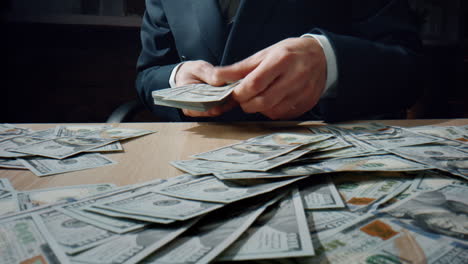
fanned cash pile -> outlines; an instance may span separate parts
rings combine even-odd
[[[123,146],[118,142],[121,140],[132,138],[154,133],[154,131],[136,129],[118,128],[100,125],[93,126],[85,125],[75,125],[59,126],[41,131],[33,131],[29,129],[16,127],[9,124],[0,124],[0,168],[23,169],[28,169],[38,176],[44,176],[111,165],[116,164],[116,162],[101,154],[110,152],[123,151]]]
[[[346,126],[331,126],[311,127],[309,134],[279,133],[257,137],[218,149],[194,155],[192,160],[174,161],[173,165],[189,173],[165,180],[159,180],[90,193],[85,197],[68,200],[53,198],[60,189],[38,190],[21,193],[13,190],[4,178],[1,182],[0,204],[22,211],[0,217],[0,245],[0,263],[16,263],[37,260],[47,263],[200,263],[247,261],[251,263],[354,263],[466,263],[468,252],[468,238],[467,127],[428,127],[404,128],[368,123]],[[66,190],[97,187],[71,186]],[[26,232],[30,239],[24,240]]]
[[[154,100],[154,104],[159,105],[177,108],[194,110],[199,111],[207,111],[215,106],[223,104],[228,98],[234,88],[239,82],[217,87],[206,84],[193,84],[184,86],[153,91],[152,94]]]

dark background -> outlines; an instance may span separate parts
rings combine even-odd
[[[5,0],[0,4],[2,15],[2,70],[2,99],[0,103],[0,123],[43,123],[104,122],[113,110],[121,104],[136,98],[134,83],[136,74],[135,65],[140,50],[139,35],[139,27],[144,9],[144,0]],[[468,51],[468,27],[466,21],[468,5],[466,0],[410,0],[411,3],[421,19],[421,34],[427,55],[427,74],[425,80],[425,91],[416,105],[408,110],[408,118],[468,118],[468,92],[465,81],[467,75]],[[147,113],[141,112],[130,121],[158,121]]]

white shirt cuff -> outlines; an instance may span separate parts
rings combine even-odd
[[[178,70],[183,63],[182,61],[181,63],[180,63],[173,69],[169,78],[169,82],[170,88],[172,88],[177,87],[176,82],[176,75]]]
[[[336,57],[335,53],[327,37],[322,35],[314,34],[305,34],[300,37],[310,37],[314,38],[318,41],[322,48],[324,52],[326,58],[327,68],[327,78],[325,88],[323,92],[322,91],[322,95],[332,86],[336,83],[338,77],[338,73]]]

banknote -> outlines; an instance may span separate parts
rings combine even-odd
[[[220,210],[215,212],[204,218],[180,237],[142,261],[142,263],[209,263],[241,236],[247,229],[265,210],[269,206],[277,200],[272,200],[269,202],[265,202],[233,206],[228,206]]]
[[[101,131],[107,128],[111,128],[113,126],[107,125],[60,125],[55,127],[54,132],[55,136],[58,137],[85,137],[90,134],[94,132]]]
[[[38,176],[44,176],[75,171],[112,165],[116,164],[116,162],[110,159],[105,156],[98,154],[93,154],[81,154],[71,158],[58,160],[54,159],[40,157],[24,158],[20,159],[23,165],[34,173]]]
[[[411,131],[415,132],[429,135],[442,138],[461,141],[462,142],[468,142],[467,136],[467,132],[464,131],[458,127],[454,126],[417,126],[419,127],[415,127],[407,128]]]
[[[27,128],[16,127],[16,126],[9,124],[7,124],[3,123],[5,124],[0,124],[0,141],[3,140],[5,140],[13,137],[25,135],[31,132],[31,129]]]
[[[37,213],[37,216],[46,228],[48,232],[55,240],[64,252],[69,255],[73,255],[94,247],[117,237],[117,234],[90,224],[79,220],[56,210],[49,210],[49,211]]]
[[[85,137],[65,137],[61,138],[51,139],[10,149],[12,151],[27,154],[42,156],[57,159],[63,159],[79,153],[93,149],[116,141],[115,139],[89,138]]]
[[[342,200],[338,191],[332,181],[330,177],[327,177],[326,180],[317,182],[310,181],[306,181],[301,184],[299,188],[301,196],[303,200],[305,210],[306,209],[318,209],[341,208],[346,207]]]
[[[102,264],[106,263],[111,264],[132,264],[137,263],[149,255],[179,236],[195,223],[197,221],[190,221],[177,225],[164,226],[158,225],[151,225],[142,230],[120,235],[115,239],[114,239],[78,255],[72,258],[74,260],[72,261],[95,264]]]
[[[18,169],[27,169],[20,160],[19,160],[15,158],[0,158],[0,168]]]
[[[37,131],[31,131],[31,132],[27,134],[27,136],[35,138],[52,139],[57,137],[55,133],[55,128],[50,128],[46,129]]]
[[[142,192],[155,189],[169,181],[157,179],[152,181],[119,188],[106,194],[94,196],[90,198],[79,200],[79,201],[61,206],[58,210],[63,210],[63,212],[72,216],[80,220],[102,228],[120,234],[138,230],[148,225],[148,222],[134,220],[126,218],[117,218],[88,211],[94,204],[105,202],[110,200],[128,196],[138,192]],[[184,179],[184,177],[177,177],[172,179],[170,182]],[[167,223],[173,222],[168,219]]]
[[[325,237],[317,234],[322,234],[329,233],[335,229],[350,223],[362,216],[356,213],[351,212],[345,209],[336,209],[334,210],[306,210],[305,213],[307,218],[308,226],[310,232],[312,236]]]
[[[291,193],[283,197],[276,206],[267,208],[263,214],[245,231],[243,235],[226,250],[221,255],[217,260],[247,260],[266,259],[289,258],[312,256],[314,255],[314,251],[300,194],[297,189],[293,189]]]
[[[165,224],[170,224],[176,222],[176,220],[172,219],[156,217],[152,216],[142,215],[133,214],[121,212],[116,211],[107,209],[99,208],[93,206],[89,206],[84,209],[86,211],[114,218],[119,218],[133,220],[150,223]]]
[[[394,155],[380,155],[365,157],[348,158],[344,158],[329,160],[318,163],[312,165],[320,170],[332,172],[341,171],[412,171],[432,169],[432,166],[419,163],[404,159]]]
[[[259,162],[274,158],[292,151],[303,145],[323,141],[332,136],[330,135],[318,135],[294,133],[276,133],[274,134],[266,135],[257,137],[235,144],[199,154],[193,155],[192,158],[237,163],[245,163],[250,164]]]
[[[362,217],[353,222],[338,229],[333,235],[321,240],[321,246],[316,249],[316,256],[312,258],[302,259],[298,263],[336,263],[338,264],[359,263],[466,263],[466,245],[458,242],[450,241],[441,236],[435,236],[417,227],[381,214],[374,215],[370,214]]]
[[[123,147],[120,142],[115,142],[107,145],[95,148],[90,150],[85,151],[83,151],[87,153],[92,152],[101,152],[99,153],[106,152],[113,152],[122,151],[124,150]]]
[[[363,211],[367,209],[371,206],[376,206],[385,202],[402,192],[410,186],[412,182],[412,178],[399,177],[392,178],[384,177],[373,174],[342,174],[334,177],[334,181],[339,192],[345,201],[348,209],[353,212],[356,211]]]
[[[156,133],[156,131],[141,129],[137,129],[118,127],[110,127],[99,130],[93,131],[85,135],[84,137],[94,138],[98,138],[102,140],[123,140],[142,136],[154,133]]]
[[[292,165],[290,166],[282,167],[271,170],[267,172],[248,171],[232,172],[228,172],[214,173],[215,177],[221,180],[236,180],[271,179],[278,179],[292,177],[304,176],[325,173],[327,172],[314,167],[313,165]]]
[[[455,184],[451,184],[432,191],[416,193],[409,197],[382,210],[394,217],[411,220],[411,223],[418,227],[427,231],[452,238],[459,239],[465,241],[468,239],[468,211],[465,209],[468,208],[468,185]]]
[[[166,195],[188,199],[218,203],[229,203],[255,196],[286,186],[302,179],[302,177],[278,181],[263,182],[259,184],[243,185],[232,182],[226,182],[219,180],[213,176],[207,176],[195,180],[181,183],[177,183],[158,190],[157,192]]]
[[[206,84],[192,84],[185,86],[174,88],[165,89],[153,92],[152,94],[155,104],[199,111],[205,111],[217,105],[223,104],[227,99],[235,87],[239,82],[217,87]]]
[[[68,186],[44,189],[37,189],[29,191],[23,191],[17,192],[18,200],[18,205],[20,210],[27,210],[35,207],[42,206],[48,204],[53,204],[61,202],[74,202],[80,199],[97,194],[110,191],[111,189],[115,188],[115,184],[105,183],[100,184],[94,184],[84,185]]]
[[[422,146],[402,147],[389,150],[391,152],[402,157],[432,166],[438,169],[449,172],[454,175],[460,176],[466,180],[468,177],[468,152],[463,151],[449,146],[430,146]]]
[[[28,136],[17,136],[1,141],[0,142],[0,157],[7,158],[13,158],[18,157],[31,156],[30,154],[26,154],[15,152],[9,151],[9,149],[13,149],[18,147],[40,142],[44,141],[46,139],[41,138],[37,138]]]
[[[62,252],[57,244],[44,231],[43,227],[30,215],[25,215],[0,221],[0,246],[0,263],[10,264],[23,263],[49,263],[53,264],[66,263],[70,263],[66,255]]]
[[[244,171],[266,171],[282,165],[298,158],[311,151],[308,149],[297,149],[283,155],[267,160],[252,164],[234,163],[230,162],[216,161],[196,159],[190,160],[174,161],[170,163],[177,168],[193,175],[205,175],[215,173],[222,173]]]
[[[428,171],[409,172],[410,176],[411,174],[415,177],[412,184],[410,188],[412,192],[418,192],[435,190],[450,184],[466,184],[465,181],[451,177],[448,174],[438,170],[426,170]]]
[[[394,155],[378,155],[376,156],[370,156],[351,158],[344,158],[328,160],[321,162],[306,164],[300,164],[287,166],[271,170],[267,172],[255,172],[251,171],[214,173],[217,178],[223,180],[248,179],[256,179],[277,178],[301,176],[318,174],[331,172],[350,171],[408,171],[425,170],[433,168],[433,167],[401,158]]]
[[[158,218],[164,218],[178,220],[187,220],[207,213],[225,206],[223,204],[190,200],[182,199],[161,194],[152,192],[146,192],[144,193],[140,193],[120,199],[112,200],[102,203],[93,205],[94,207],[130,214],[148,216]]]
[[[0,189],[4,189],[6,190],[13,191],[14,189],[13,187],[8,179],[9,178],[0,178]]]
[[[0,197],[0,216],[3,216],[11,214],[19,211],[17,199],[16,192],[13,191],[8,194],[6,194]]]
[[[372,138],[368,137],[364,139],[361,137],[360,139],[365,141],[375,147],[382,149],[389,149],[407,146],[411,146],[418,145],[433,143],[438,141],[441,139],[429,135],[412,132],[406,129],[402,128],[395,128],[397,132],[389,138],[386,134],[385,137],[381,138],[375,136]]]
[[[7,195],[11,195],[11,191],[4,189],[0,189],[0,198]]]

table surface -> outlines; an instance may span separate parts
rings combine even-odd
[[[170,161],[189,159],[191,155],[207,151],[256,136],[278,132],[307,132],[307,127],[325,125],[321,122],[265,122],[261,123],[129,123],[113,124],[118,127],[145,129],[157,131],[156,133],[122,142],[124,152],[104,154],[119,164],[104,167],[43,177],[38,177],[28,170],[0,169],[0,178],[8,178],[17,190],[27,190],[83,184],[104,183],[114,183],[120,186],[148,181],[158,178],[170,178],[184,173],[170,165]],[[468,125],[468,119],[433,119],[431,120],[399,120],[371,121],[390,125],[407,126],[435,125],[439,126]],[[54,127],[62,124],[15,124],[21,127],[28,127],[35,130],[39,130]],[[367,121],[355,121],[347,123],[358,123]]]

